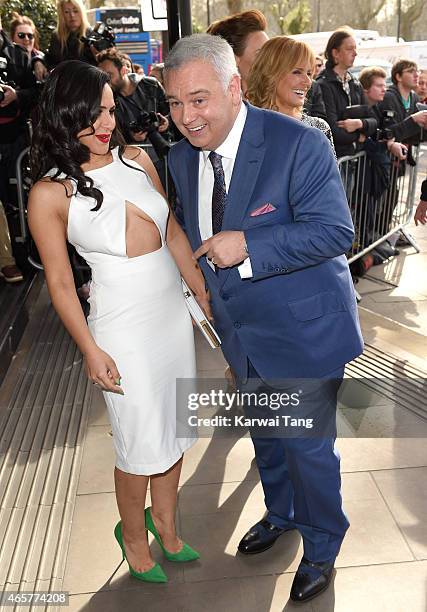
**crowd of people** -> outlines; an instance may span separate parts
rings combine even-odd
[[[282,35],[268,39],[266,18],[254,9],[212,23],[207,33],[182,38],[148,77],[113,45],[99,52],[94,44],[81,0],[58,0],[58,25],[44,54],[38,48],[37,30],[29,17],[14,15],[9,35],[0,30],[0,56],[6,60],[0,92],[0,146],[1,198],[7,213],[14,210],[13,178],[17,156],[30,142],[27,121],[32,118],[31,171],[33,183],[28,202],[29,226],[40,255],[53,305],[84,356],[90,380],[103,390],[111,423],[116,454],[115,485],[120,518],[113,532],[133,577],[148,582],[167,582],[166,571],[152,559],[145,532],[151,531],[168,561],[181,563],[199,560],[200,554],[177,536],[175,522],[179,480],[184,452],[196,442],[194,436],[176,435],[176,379],[196,376],[193,332],[182,289],[181,276],[190,287],[208,319],[213,319],[239,389],[259,393],[278,391],[282,381],[313,378],[310,401],[316,412],[326,403],[334,410],[346,363],[360,355],[363,347],[352,280],[346,257],[355,237],[350,208],[355,178],[351,168],[341,175],[336,159],[374,147],[403,163],[427,126],[427,111],[417,106],[425,97],[425,84],[414,61],[403,59],[392,65],[392,87],[386,88],[386,74],[376,66],[363,70],[359,81],[350,74],[358,49],[351,29],[334,31],[321,57],[305,43]],[[268,514],[244,534],[237,548],[242,555],[257,554],[271,547],[284,532],[298,529],[305,549],[291,588],[291,599],[305,602],[325,590],[331,582],[335,561],[350,523],[342,509],[339,455],[335,448],[335,419],[332,428],[318,436],[252,436]],[[70,247],[91,266],[92,280],[89,292],[90,313],[86,323],[69,260]],[[13,256],[6,216],[0,208],[0,270],[8,283],[23,279]],[[158,157],[167,154],[174,187],[174,215],[170,211],[161,180],[151,157],[137,145],[150,140]],[[417,209],[416,221],[426,222],[426,208]],[[153,507],[144,508],[149,485]]]
[[[260,11],[253,9],[213,22],[206,32],[224,38],[232,47],[241,79],[243,96],[253,105],[282,112],[322,130],[328,138],[338,158],[364,150],[387,152],[402,161],[411,159],[411,146],[420,142],[427,123],[427,111],[418,109],[419,104],[427,101],[427,71],[419,71],[414,61],[403,59],[394,63],[391,74],[392,85],[387,88],[385,70],[375,66],[365,68],[356,80],[350,72],[357,54],[356,41],[350,29],[337,30],[329,39],[324,54],[316,55],[308,45],[284,36],[268,39],[266,18]],[[152,64],[149,76],[125,54],[113,46],[100,52],[94,46],[81,40],[90,36],[91,31],[85,9],[80,0],[59,0],[57,7],[57,26],[45,51],[40,50],[37,28],[30,17],[13,13],[8,35],[2,28],[0,36],[0,56],[7,60],[2,74],[2,100],[0,104],[0,199],[1,273],[7,282],[18,282],[24,277],[12,254],[13,242],[8,235],[16,233],[16,190],[14,184],[16,160],[21,151],[29,144],[28,120],[38,121],[38,100],[41,86],[52,69],[66,60],[79,60],[99,67],[109,75],[116,101],[116,118],[126,143],[153,143],[156,152],[151,156],[164,183],[163,165],[157,161],[168,153],[168,143],[177,141],[182,137],[170,117],[169,105],[163,89],[163,64]],[[353,164],[341,164],[341,172],[348,200],[352,198],[356,170]],[[377,134],[383,134],[378,143]]]

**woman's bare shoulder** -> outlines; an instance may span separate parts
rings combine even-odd
[[[140,147],[131,145],[127,145],[124,150],[123,155],[124,158],[136,162],[140,165],[146,170],[147,162],[151,161],[147,153]]]
[[[67,179],[61,180],[54,180],[50,177],[46,176],[36,182],[31,188],[30,195],[32,199],[41,200],[47,202],[60,200],[67,201],[72,197],[73,193],[72,181]]]
[[[53,219],[52,214],[59,218],[65,223],[68,216],[69,203],[73,193],[73,187],[70,180],[62,180],[58,181],[54,180],[50,177],[44,177],[33,185],[30,191],[28,205],[28,211],[31,218],[34,219],[39,218],[40,220]]]

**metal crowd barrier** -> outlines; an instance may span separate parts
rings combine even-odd
[[[351,250],[348,254],[349,264],[368,253],[396,232],[400,230],[419,253],[420,249],[413,238],[405,229],[412,217],[418,165],[413,166],[405,162],[400,162],[395,158],[390,158],[390,174],[387,188],[379,195],[372,195],[372,176],[374,176],[373,163],[365,151],[350,156],[339,158],[338,163],[355,229],[355,237]],[[25,169],[29,148],[25,148],[18,157],[16,172],[19,214],[21,234],[16,238],[18,242],[27,242],[29,238],[26,216],[26,207],[27,191],[30,185],[25,177]],[[163,173],[163,182],[169,197],[169,181],[167,159],[158,160],[151,144],[140,144],[139,146],[147,152],[155,164],[159,173]],[[28,260],[35,268],[43,269],[30,253]],[[414,161],[418,161],[420,147],[412,147]]]
[[[405,228],[412,219],[416,184],[419,152],[419,147],[412,147],[412,155],[417,165],[410,165],[406,161],[400,162],[395,157],[388,157],[390,164],[387,186],[380,194],[381,188],[377,185],[382,181],[378,181],[374,164],[365,151],[360,152],[353,156],[342,157],[338,161],[339,168],[355,228],[355,236],[351,250],[348,254],[348,260],[350,264],[368,253],[398,231],[404,235],[418,253],[420,250],[414,239]]]

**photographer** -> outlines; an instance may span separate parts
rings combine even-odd
[[[411,144],[418,144],[422,139],[422,129],[427,127],[427,111],[418,111],[417,106],[419,99],[414,90],[418,84],[418,78],[419,72],[416,63],[410,60],[405,59],[401,59],[393,64],[391,73],[393,84],[386,92],[383,100],[378,106],[381,111],[392,110],[395,114],[395,125],[393,127],[393,133],[397,140]]]
[[[157,79],[151,77],[141,76],[130,78],[127,69],[124,55],[115,48],[111,48],[101,52],[97,55],[98,67],[110,76],[110,84],[115,94],[116,104],[116,117],[123,135],[127,143],[144,143],[147,139],[147,131],[154,127],[156,132],[168,138],[169,121],[167,117],[169,113],[169,106],[163,89]],[[158,127],[149,125],[143,129],[139,125],[142,111],[157,114]],[[148,119],[148,124],[152,123],[151,119]]]
[[[16,191],[11,189],[10,180],[16,178],[16,160],[23,149],[29,144],[27,120],[32,109],[37,104],[37,88],[35,79],[31,69],[29,57],[25,49],[11,42],[3,31],[0,20],[0,154],[0,199],[3,203],[6,210],[16,204]],[[16,276],[23,276],[16,268]],[[5,227],[1,233],[5,236]]]
[[[342,119],[346,107],[367,103],[360,83],[347,71],[352,67],[357,54],[356,42],[350,30],[336,30],[329,38],[325,52],[326,66],[317,79],[321,89],[328,122],[331,128],[338,157],[352,155],[361,149],[366,136],[374,133],[377,127],[375,119],[371,117],[360,119]]]
[[[364,68],[359,75],[360,82],[363,88],[370,110],[377,121],[379,132],[379,140],[382,142],[389,152],[400,160],[404,160],[406,158],[408,147],[400,142],[396,142],[396,133],[402,132],[402,125],[396,121],[396,112],[389,110],[382,110],[381,105],[384,99],[386,91],[386,72],[380,67],[373,66],[373,67]]]
[[[366,197],[359,197],[360,207],[360,215],[359,222],[360,232],[359,241],[364,247],[377,238],[380,233],[387,230],[391,221],[396,200],[397,190],[397,178],[400,172],[392,171],[392,156],[401,162],[398,168],[402,167],[404,173],[408,149],[406,145],[395,141],[393,129],[396,125],[395,115],[394,111],[381,111],[379,105],[384,98],[386,90],[386,73],[382,68],[373,66],[362,70],[359,77],[368,105],[347,109],[363,116],[371,114],[377,120],[378,130],[372,137],[368,137],[363,145],[367,156],[367,163],[364,169],[361,189]],[[380,263],[398,253],[389,242],[385,241],[374,250],[374,263]],[[387,199],[382,199],[383,194],[388,190],[391,195]]]
[[[90,35],[91,31],[85,9],[80,0],[59,0],[57,7],[57,28],[52,34],[49,47],[46,53],[45,60],[47,66],[50,70],[63,61],[74,59],[82,61],[96,65],[96,49],[84,44],[81,40],[82,37]]]

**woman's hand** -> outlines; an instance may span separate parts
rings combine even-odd
[[[119,394],[124,395],[123,389],[119,386],[121,378],[114,360],[105,352],[98,347],[85,354],[86,369],[88,377],[93,383],[98,385],[105,391],[110,391]]]
[[[210,301],[210,295],[209,291],[197,294],[195,294],[195,297],[199,305],[202,309],[206,315],[209,321],[212,322],[213,320],[213,315],[211,310]]]

